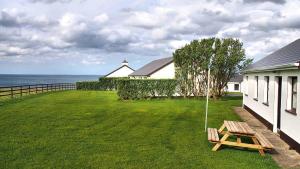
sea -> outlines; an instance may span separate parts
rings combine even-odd
[[[24,85],[43,84],[63,83],[75,83],[79,81],[94,81],[98,80],[101,75],[36,75],[16,74],[0,74],[0,85],[1,87],[6,86],[13,86]]]

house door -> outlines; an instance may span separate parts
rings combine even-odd
[[[279,77],[278,75],[277,79],[278,85],[277,94],[278,92],[277,103],[277,129],[280,130],[281,124],[281,102],[282,86],[282,77]]]

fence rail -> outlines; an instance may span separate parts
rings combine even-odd
[[[76,84],[72,83],[57,83],[53,84],[42,84],[28,85],[14,86],[0,87],[0,97],[9,97],[13,98],[18,96],[21,97],[25,95],[35,94],[48,92],[51,91],[71,90],[76,90]]]

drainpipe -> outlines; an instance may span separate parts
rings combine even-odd
[[[299,70],[300,68],[300,61],[294,64],[298,67]]]

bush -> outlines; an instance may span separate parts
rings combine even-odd
[[[102,77],[98,79],[100,80],[98,81],[91,81],[77,82],[76,84],[77,90],[109,90],[116,90],[117,88],[117,81],[120,79],[128,79],[126,78],[110,78]]]
[[[117,93],[120,98],[121,99],[125,100],[132,99],[141,99],[157,97],[170,97],[174,95],[176,90],[176,86],[177,86],[176,80],[172,79],[124,79],[122,80],[118,80],[118,91]]]

